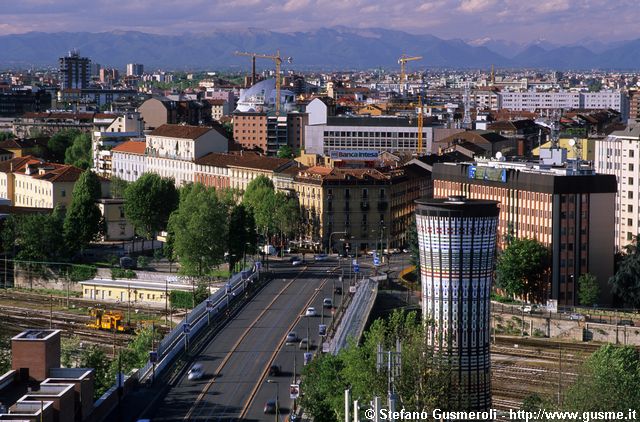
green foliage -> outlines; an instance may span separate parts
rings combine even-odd
[[[625,412],[629,409],[640,409],[640,359],[639,352],[632,346],[619,347],[608,344],[603,346],[589,357],[580,370],[576,382],[568,390],[564,400],[564,406],[566,410],[579,411],[621,411]]]
[[[185,291],[172,290],[169,295],[169,300],[172,307],[178,309],[187,309],[193,307],[193,293]]]
[[[366,403],[376,396],[385,397],[387,389],[387,375],[385,370],[378,372],[376,368],[377,347],[380,343],[384,350],[395,349],[397,339],[402,342],[402,370],[395,382],[396,390],[403,407],[408,411],[419,411],[436,408],[447,410],[459,410],[461,405],[458,396],[450,363],[445,357],[430,350],[426,343],[426,337],[422,321],[416,312],[405,313],[396,310],[387,320],[376,320],[365,334],[361,347],[351,342],[347,348],[340,351],[337,356],[323,355],[315,359],[303,369],[304,394],[301,404],[315,420],[334,421],[344,419],[344,390],[349,387],[353,396]]]
[[[600,291],[598,282],[595,276],[588,274],[583,274],[579,277],[578,282],[579,286],[578,295],[580,305],[586,306],[590,306],[596,303],[599,296]]]
[[[112,176],[110,180],[110,194],[112,198],[124,198],[125,191],[130,184],[131,183],[117,176]]]
[[[274,211],[276,208],[276,196],[273,182],[265,176],[259,176],[249,183],[243,196],[243,202],[253,213],[258,230],[262,233],[266,235],[273,232],[276,228],[276,219]]]
[[[148,257],[144,256],[139,256],[137,259],[137,267],[141,269],[147,267],[149,263],[150,259]]]
[[[278,158],[287,159],[291,159],[295,158],[294,152],[292,148],[288,145],[284,145],[279,148],[277,152],[277,156]]]
[[[71,265],[67,274],[67,278],[71,281],[77,282],[78,281],[82,281],[92,279],[95,277],[97,271],[96,267],[89,265]]]
[[[70,164],[83,169],[89,169],[92,165],[92,144],[90,135],[87,133],[81,133],[74,137],[70,146],[65,151],[65,163]]]
[[[274,211],[275,215],[276,228],[281,233],[288,238],[294,237],[299,233],[301,215],[300,212],[300,207],[296,198],[289,196],[282,192],[275,192],[275,201],[276,207]]]
[[[498,258],[496,269],[496,282],[497,286],[503,289],[510,295],[519,296],[523,295],[536,298],[540,298],[549,268],[549,252],[545,246],[539,242],[533,239],[514,239],[500,255]]]
[[[75,367],[77,363],[77,352],[80,348],[80,339],[75,335],[71,335],[73,336],[67,338],[62,336],[61,341],[61,363],[62,367],[68,368]]]
[[[169,223],[169,230],[172,246],[181,264],[181,272],[188,275],[195,275],[199,276],[207,274],[215,267],[221,264],[224,260],[224,254],[227,243],[228,223],[228,210],[213,188],[208,188],[200,184],[192,184],[181,189],[179,207],[171,216]]]
[[[621,299],[626,306],[635,307],[640,307],[640,248],[638,247],[640,242],[640,237],[635,237],[632,243],[626,246],[623,254],[619,262],[617,271],[609,280],[613,292],[617,297]]]
[[[407,233],[406,237],[409,251],[410,255],[410,264],[416,267],[416,273],[420,275],[420,260],[417,229],[417,224],[415,219],[411,219],[411,223],[407,229]]]
[[[112,268],[111,271],[111,275],[112,279],[131,279],[138,278],[134,270],[128,269],[116,268]]]
[[[12,215],[5,221],[2,234],[4,249],[8,251],[16,250],[15,259],[25,261],[58,261],[63,259],[67,256],[62,235],[63,229],[63,218],[61,208],[57,208],[50,214],[36,214]]]
[[[3,141],[15,138],[15,136],[13,133],[9,132],[0,132],[0,141]]]
[[[65,216],[64,223],[64,235],[67,246],[70,252],[74,252],[78,250],[83,250],[92,241],[97,240],[100,234],[103,230],[103,225],[101,213],[95,201],[101,197],[101,189],[100,182],[97,175],[89,170],[85,170],[82,174],[74,186],[71,202]]]
[[[94,399],[99,399],[115,382],[115,378],[110,377],[109,368],[109,361],[104,351],[99,346],[91,344],[82,349],[80,354],[78,367],[85,368],[94,368],[95,372],[94,373]]]
[[[166,227],[169,217],[176,208],[178,204],[178,194],[172,179],[163,178],[153,173],[145,173],[136,181],[130,184],[126,189],[124,194],[125,204],[125,213],[126,217],[134,226],[139,234],[150,240],[154,234]]]
[[[11,350],[10,337],[4,334],[0,334],[0,374],[3,374],[10,370],[11,370]]]
[[[73,141],[77,136],[82,134],[78,129],[67,129],[56,133],[49,140],[47,144],[51,160],[59,163],[63,163],[65,159],[66,151],[73,143]]]
[[[245,254],[251,254],[255,252],[257,243],[257,239],[254,219],[252,214],[244,204],[239,204],[230,209],[229,226],[227,240],[227,250],[229,254],[229,268],[234,268],[236,263],[241,261]]]

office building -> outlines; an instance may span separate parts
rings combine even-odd
[[[144,73],[144,67],[142,64],[130,63],[128,65],[127,63],[126,74],[128,76],[142,76]]]
[[[422,315],[427,324],[427,343],[437,352],[441,352],[452,360],[454,381],[458,387],[458,406],[462,409],[481,411],[488,410],[491,406],[490,333],[490,297],[494,271],[499,209],[496,201],[467,199],[463,196],[452,196],[445,199],[425,199],[417,201],[416,218],[420,258],[422,293]]]
[[[83,89],[88,88],[91,76],[90,71],[90,59],[85,57],[80,57],[78,50],[73,50],[68,53],[68,55],[59,59],[59,68],[60,88],[61,90],[72,89]]]
[[[613,274],[614,220],[616,181],[614,176],[595,174],[593,169],[571,164],[563,167],[522,162],[479,161],[475,163],[436,163],[433,168],[434,198],[445,198],[452,195],[464,195],[470,198],[500,201],[499,236],[499,245],[503,246],[506,236],[535,239],[550,249],[551,263],[549,280],[544,289],[529,299],[546,303],[546,299],[557,299],[560,305],[573,305],[578,303],[577,288],[580,275],[588,273],[596,277],[600,285],[601,297],[599,303],[603,305],[611,302],[609,279]]]

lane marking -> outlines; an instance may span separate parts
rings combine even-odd
[[[254,320],[235,343],[225,357],[218,366],[215,371],[215,374],[209,382],[205,386],[194,402],[194,403],[182,420],[189,421],[194,411],[215,382],[217,377],[223,368],[249,332],[282,294],[298,277],[303,272],[300,272],[283,287],[271,301]]]
[[[285,336],[280,342],[270,359],[260,378],[258,383],[256,383],[252,391],[244,405],[241,413],[239,417],[241,420],[245,417],[254,400],[258,390],[263,384],[268,372],[268,370],[280,351],[286,339]],[[288,328],[287,333],[291,331],[300,321],[302,317],[301,313],[305,311],[308,306],[310,305],[320,292],[320,290],[316,290],[312,296],[302,308],[301,312],[298,315],[293,323]],[[330,279],[328,278],[324,278],[321,284],[322,285],[316,289],[322,289]],[[331,272],[338,270],[335,267]],[[317,346],[321,348],[321,345]],[[309,337],[307,340],[310,341]]]

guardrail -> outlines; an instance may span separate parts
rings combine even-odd
[[[356,292],[353,297],[340,322],[330,343],[329,352],[335,355],[343,348],[347,345],[348,339],[352,337],[359,339],[362,335],[364,329],[377,295],[378,289],[378,281],[372,278],[368,278],[361,281],[356,287]]]
[[[207,326],[209,320],[227,310],[230,302],[233,298],[245,292],[247,285],[259,277],[259,270],[254,263],[252,270],[245,270],[232,276],[226,284],[224,289],[218,290],[194,308],[160,342],[156,350],[155,369],[154,362],[148,361],[146,365],[134,374],[140,382],[144,382],[154,373],[161,373],[174,359],[194,338],[198,336],[203,328]]]

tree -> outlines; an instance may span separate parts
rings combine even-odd
[[[65,151],[65,163],[70,164],[83,169],[89,169],[92,165],[92,144],[90,135],[86,133],[82,133],[77,135],[73,138],[70,146]]]
[[[496,268],[496,282],[497,286],[505,290],[509,295],[516,296],[532,296],[540,299],[549,268],[549,251],[544,245],[533,239],[514,239],[508,247],[499,255]]]
[[[177,190],[172,179],[162,178],[156,174],[152,173],[145,173],[136,181],[130,184],[126,189],[124,193],[125,205],[125,216],[135,227],[137,233],[147,239],[151,239],[154,234],[166,227],[170,215],[177,208],[179,199]]]
[[[214,188],[207,188],[200,184],[193,184],[181,190],[179,207],[171,216],[169,222],[169,231],[174,251],[181,263],[181,270],[184,274],[201,276],[206,274],[223,262],[225,249],[227,245],[228,213],[227,207],[221,202]]]
[[[597,301],[600,291],[598,282],[595,276],[587,273],[580,276],[578,280],[579,288],[578,293],[579,301],[580,305],[589,306],[594,305]]]
[[[282,192],[275,192],[275,203],[276,207],[274,211],[275,222],[277,229],[283,236],[283,238],[289,238],[293,237],[298,233],[300,218],[300,208],[297,199],[289,196]]]
[[[417,221],[413,218],[407,230],[407,236],[406,234],[407,243],[410,255],[410,264],[416,267],[416,279],[419,280],[420,268],[420,254],[418,241],[417,226]]]
[[[110,180],[110,193],[112,198],[124,198],[124,196],[126,189],[131,183],[117,176],[112,176]]]
[[[115,382],[115,378],[111,378],[109,368],[109,360],[100,346],[92,344],[81,350],[79,358],[79,367],[84,368],[94,368],[94,384],[95,388],[94,395],[94,399],[100,398]]]
[[[3,141],[15,138],[15,136],[13,133],[9,132],[0,132],[0,141]]]
[[[295,158],[294,152],[292,148],[288,145],[283,145],[278,149],[277,154],[278,159],[279,158],[286,159],[291,159]]]
[[[51,137],[48,142],[47,145],[50,155],[52,161],[60,163],[63,163],[65,159],[66,150],[71,146],[75,137],[82,134],[78,129],[67,129],[58,132]]]
[[[64,223],[64,236],[70,252],[81,251],[92,241],[96,240],[102,231],[102,216],[96,202],[101,196],[101,186],[97,175],[89,170],[85,170],[78,179],[74,186],[71,202],[65,216]]]
[[[619,262],[618,268],[615,274],[610,278],[609,282],[612,288],[612,292],[623,301],[626,306],[635,307],[640,307],[640,250],[639,245],[640,241],[640,237],[635,237],[632,243],[624,247],[624,252]]]
[[[266,236],[274,231],[276,227],[276,221],[274,211],[276,208],[276,198],[275,189],[272,181],[265,176],[259,176],[248,184],[243,197],[243,202],[253,213],[258,230]]]
[[[567,391],[564,401],[565,410],[585,412],[590,411],[620,411],[625,412],[629,409],[640,409],[640,354],[633,346],[620,347],[609,344],[603,346],[590,356],[578,372],[578,377],[573,385]]]
[[[36,214],[12,215],[5,221],[3,231],[3,247],[7,252],[15,250],[15,259],[22,261],[30,261],[41,262],[61,260],[67,256],[67,252],[64,247],[63,228],[64,217],[61,208],[56,207],[51,214]]]
[[[227,242],[227,250],[229,254],[229,270],[233,271],[235,264],[243,259],[246,254],[254,253],[257,241],[256,240],[255,223],[253,219],[253,215],[244,204],[238,204],[231,209],[229,220],[229,224]]]

